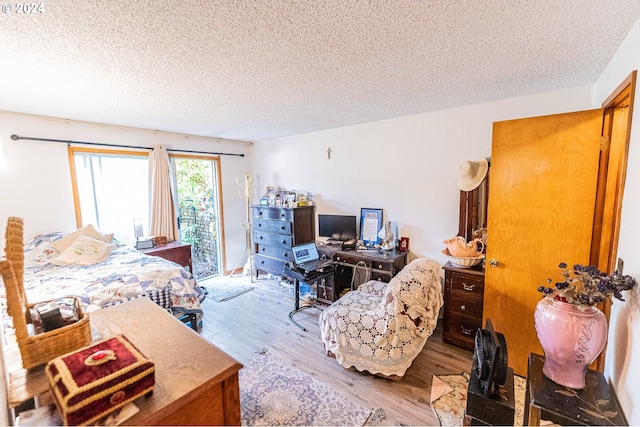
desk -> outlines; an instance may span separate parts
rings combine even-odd
[[[525,425],[540,425],[540,419],[548,420],[554,423],[564,425],[628,425],[615,394],[608,384],[602,373],[588,370],[585,378],[586,386],[583,390],[575,390],[557,384],[543,375],[544,356],[531,353],[529,357],[523,421]]]
[[[379,280],[387,283],[405,266],[408,252],[401,252],[397,250],[384,251],[378,250],[356,251],[358,250],[343,251],[329,245],[324,245],[319,247],[320,254],[335,263],[334,275],[329,277],[325,287],[318,289],[318,300],[330,304],[337,300],[345,289],[350,289],[355,268],[361,275],[356,274],[354,282],[354,289],[364,282],[364,266],[370,274],[370,280]]]
[[[129,425],[241,425],[238,372],[242,365],[222,351],[208,342],[147,298],[140,298],[123,304],[98,310],[89,314],[91,328],[105,339],[120,333],[126,335],[156,366],[156,382],[151,398],[141,397],[134,402],[140,411],[124,422]],[[20,355],[15,344],[7,352],[7,369],[9,373],[9,407],[13,408],[25,401],[48,392],[49,388],[42,366],[27,371],[21,368]]]

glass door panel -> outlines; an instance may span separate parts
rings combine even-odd
[[[192,248],[193,272],[196,280],[219,275],[221,270],[220,249],[220,234],[219,193],[218,189],[219,177],[219,158],[213,157],[171,155],[172,165],[174,171],[177,200],[178,223],[182,242],[191,244]]]

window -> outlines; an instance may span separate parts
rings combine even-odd
[[[112,232],[121,243],[133,245],[135,241],[134,232],[134,219],[142,219],[145,235],[148,231],[149,202],[148,167],[148,153],[89,149],[70,147],[73,161],[71,165],[78,227],[91,224],[103,232]]]

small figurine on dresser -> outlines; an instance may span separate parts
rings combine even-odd
[[[380,231],[378,235],[382,240],[380,248],[383,250],[391,250],[395,248],[395,238],[394,234],[392,230],[392,225],[391,221],[386,221],[383,227]]]

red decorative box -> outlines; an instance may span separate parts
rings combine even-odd
[[[118,335],[113,338],[102,341],[90,346],[56,358],[49,362],[46,367],[46,373],[53,396],[65,425],[85,425],[94,423],[115,410],[143,395],[151,395],[155,381],[155,364],[149,360],[123,335]]]

